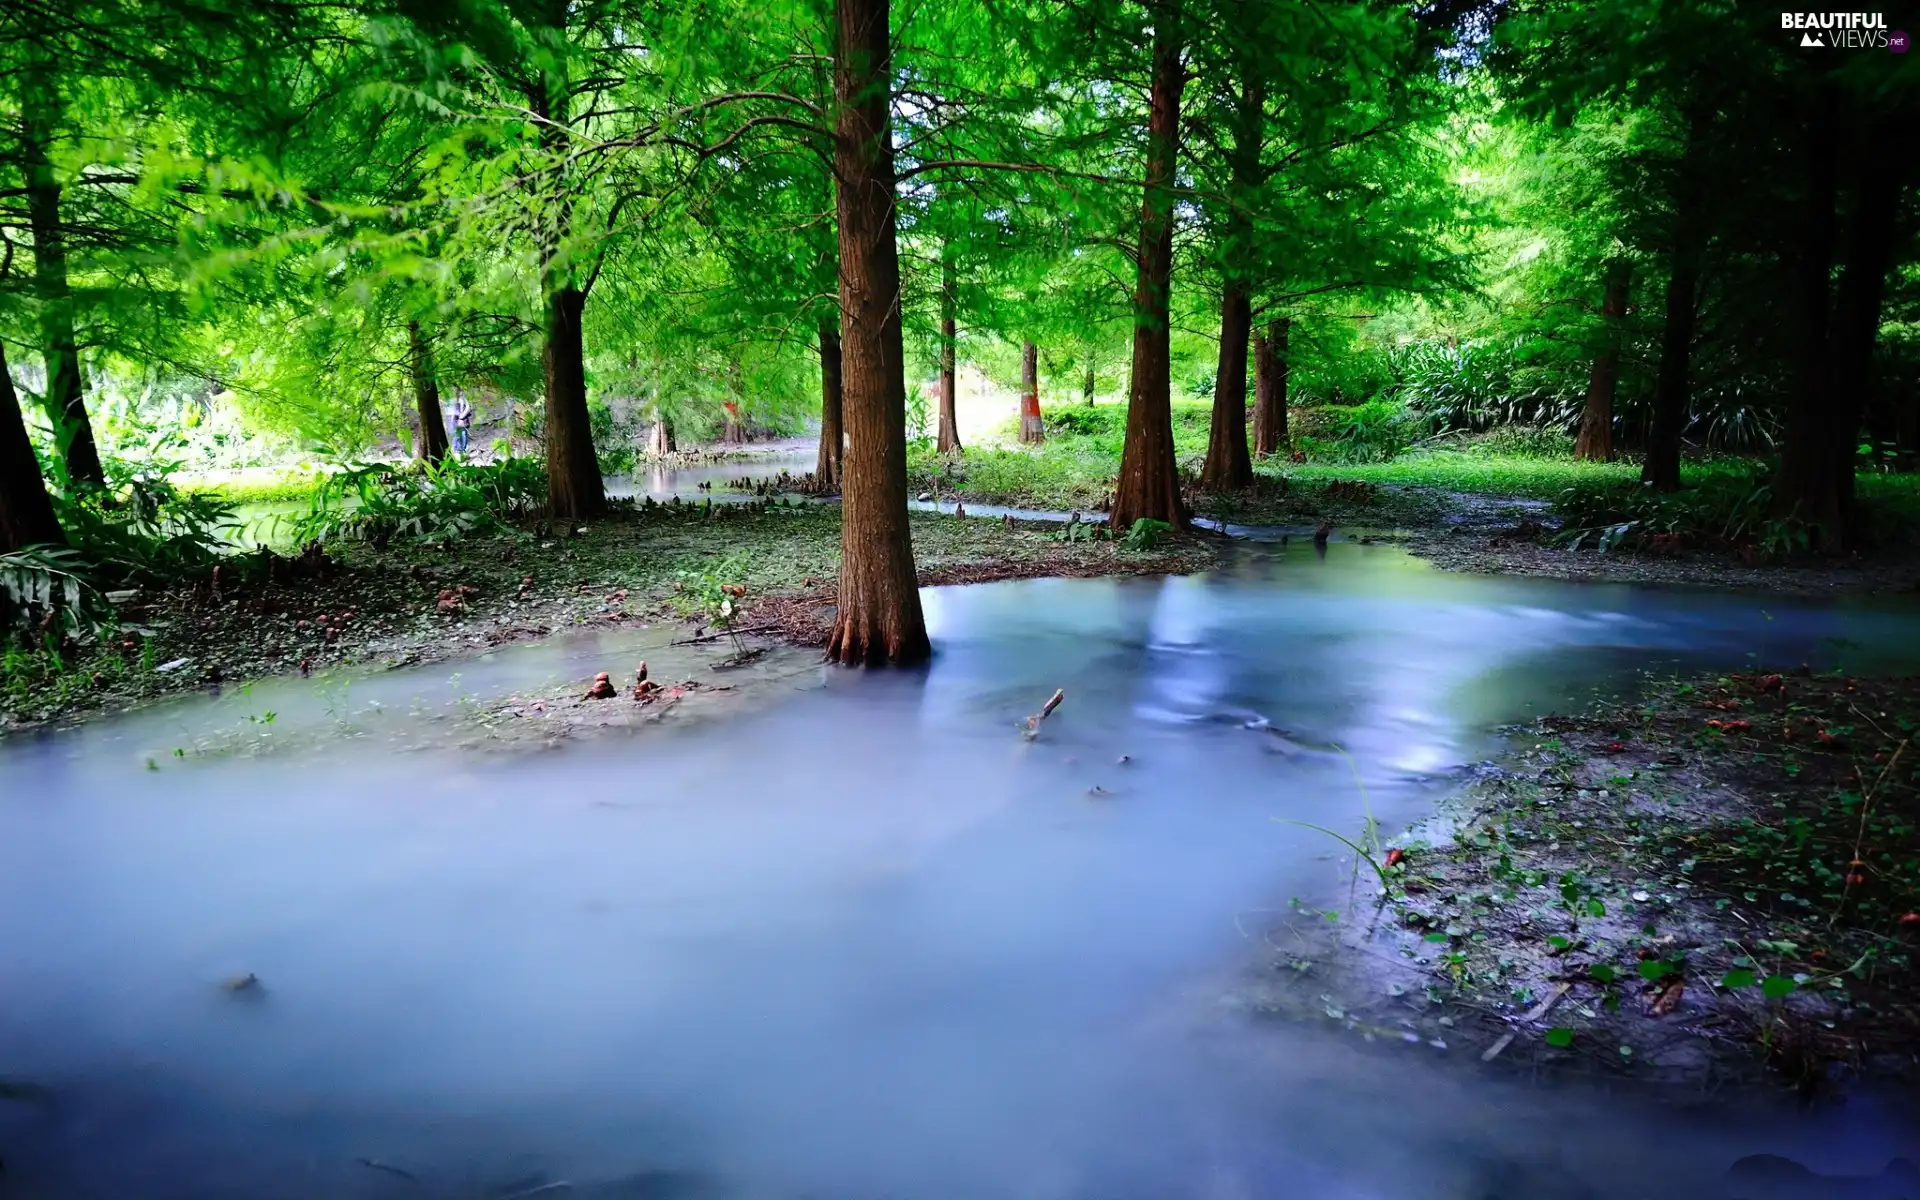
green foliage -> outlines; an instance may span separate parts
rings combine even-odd
[[[1157,549],[1172,532],[1172,525],[1163,521],[1144,517],[1136,519],[1121,542],[1125,549],[1135,551],[1149,551]]]
[[[1319,433],[1301,435],[1296,444],[1310,459],[1344,463],[1379,463],[1391,460],[1412,446],[1421,431],[1420,423],[1397,402],[1383,399],[1352,406],[1326,406],[1319,410],[1315,424]]]
[[[53,635],[57,647],[60,635],[96,636],[112,625],[112,611],[93,582],[93,567],[78,551],[65,547],[33,546],[0,556],[0,632],[37,628]],[[11,651],[13,639],[0,637]]]
[[[56,513],[72,544],[97,577],[114,584],[170,582],[211,567],[233,548],[231,537],[239,528],[233,504],[215,495],[185,490],[172,481],[178,464],[162,462],[139,466],[108,460],[109,487],[99,490],[71,490],[56,497]]]
[[[1792,516],[1776,517],[1772,486],[1764,475],[1739,470],[1702,475],[1687,490],[1666,494],[1636,483],[1579,484],[1566,489],[1555,502],[1565,527],[1555,540],[1571,548],[1622,549],[1673,553],[1688,548],[1717,546],[1747,549],[1772,560],[1807,550],[1810,544],[1808,525]]]
[[[1531,425],[1566,430],[1578,420],[1585,395],[1556,380],[1528,370],[1520,358],[1520,345],[1469,339],[1456,345],[1441,341],[1415,342],[1394,350],[1391,360],[1399,398],[1434,430],[1484,430],[1503,425]]]
[[[544,466],[533,459],[509,457],[481,465],[449,459],[441,464],[362,464],[344,468],[325,477],[313,493],[307,511],[289,520],[289,532],[297,541],[344,539],[365,541],[382,546],[393,540],[453,541],[478,532],[498,531],[514,521],[535,515],[545,503]]]

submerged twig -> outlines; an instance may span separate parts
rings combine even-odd
[[[389,1174],[414,1182],[419,1182],[418,1177],[407,1171],[398,1167],[367,1158],[363,1157],[355,1159],[357,1164],[373,1170]]]
[[[729,637],[737,637],[777,631],[781,627],[777,625],[764,625],[744,629],[723,631],[670,642],[674,646],[691,645],[713,641]]]

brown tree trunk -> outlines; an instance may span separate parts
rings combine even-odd
[[[824,490],[836,490],[840,484],[845,451],[843,416],[842,348],[836,320],[823,320],[818,330],[822,383],[822,420],[815,476],[816,485]]]
[[[937,450],[941,453],[963,449],[957,430],[957,280],[953,263],[948,260],[942,262],[940,354],[939,365],[939,408],[937,438]]]
[[[1705,227],[1704,158],[1707,152],[1712,114],[1702,107],[1692,114],[1675,186],[1662,347],[1656,378],[1648,443],[1641,480],[1660,491],[1676,491],[1681,485],[1681,439],[1685,429],[1690,401],[1690,370]]]
[[[1254,450],[1257,457],[1263,459],[1284,451],[1290,442],[1288,423],[1288,392],[1290,318],[1278,318],[1270,322],[1265,336],[1255,336],[1255,372]]]
[[[422,334],[417,321],[411,321],[408,326],[411,377],[414,390],[419,428],[419,436],[416,446],[418,457],[423,461],[436,464],[442,461],[448,452],[449,444],[441,408],[440,396],[430,348]]]
[[[1023,346],[1020,442],[1027,444],[1042,444],[1045,440],[1045,428],[1040,405],[1037,346],[1031,342],[1025,342]]]
[[[1084,403],[1091,408],[1095,403],[1096,381],[1096,372],[1089,351],[1089,361],[1085,368],[1083,384],[1083,393]]]
[[[1843,526],[1835,540],[1840,549],[1853,539],[1857,443],[1865,398],[1873,384],[1873,354],[1879,331],[1886,279],[1896,241],[1897,225],[1916,141],[1914,118],[1910,111],[1897,111],[1877,121],[1871,140],[1872,151],[1861,160],[1857,197],[1843,270],[1839,281],[1832,338],[1834,433],[1832,448]]]
[[[1222,289],[1220,346],[1210,425],[1209,445],[1201,477],[1202,487],[1217,491],[1242,489],[1250,485],[1253,477],[1247,439],[1247,366],[1251,319],[1251,300],[1239,285],[1230,281]]]
[[[1627,303],[1631,268],[1630,261],[1617,257],[1607,264],[1601,313],[1602,325],[1601,342],[1592,363],[1583,416],[1574,451],[1576,459],[1609,463],[1615,457],[1612,436],[1621,344],[1621,325]]]
[[[541,183],[555,188],[555,195],[535,194],[535,200],[549,208],[540,214],[540,280],[547,308],[543,367],[545,386],[545,431],[549,516],[565,520],[599,516],[607,510],[604,486],[593,444],[584,372],[583,315],[587,297],[558,253],[572,216],[565,169],[557,166]],[[564,161],[568,146],[568,100],[571,85],[563,53],[540,65],[529,92],[529,108],[544,121],[540,127],[540,146],[556,162]],[[565,47],[569,15],[568,0],[546,0],[545,20],[553,46]]]
[[[674,453],[676,448],[674,435],[670,419],[663,410],[656,407],[649,435],[648,453],[653,457],[660,458]]]
[[[1181,92],[1185,81],[1181,55],[1179,0],[1161,0],[1153,6],[1152,64],[1144,194],[1139,235],[1136,290],[1133,297],[1134,329],[1127,423],[1118,486],[1110,519],[1113,530],[1125,531],[1144,517],[1183,527],[1187,520],[1174,453],[1170,401],[1170,340],[1169,299],[1174,223],[1173,178],[1178,147]]]
[[[549,516],[573,520],[601,515],[605,510],[604,484],[593,446],[584,375],[584,352],[581,321],[586,295],[570,285],[559,289],[549,297],[543,366],[546,395],[545,430]]]
[[[1802,146],[1806,164],[1805,191],[1797,250],[1792,263],[1791,290],[1794,372],[1776,502],[1781,513],[1806,521],[1818,529],[1823,549],[1837,549],[1843,536],[1842,505],[1834,449],[1838,416],[1829,363],[1830,285],[1834,257],[1840,123],[1834,86],[1823,81],[1815,95]]]
[[[75,324],[75,305],[69,279],[65,228],[61,214],[62,191],[48,153],[64,109],[49,66],[40,64],[24,73],[21,103],[21,144],[28,219],[33,241],[35,291],[38,299],[41,342],[47,377],[43,404],[54,429],[61,461],[70,480],[83,486],[104,484],[103,465],[86,406]]]
[[[836,94],[835,167],[843,357],[843,404],[848,444],[842,488],[843,551],[835,619],[828,646],[828,657],[846,664],[911,664],[930,655],[912,551],[907,502],[905,382],[900,314],[893,155],[890,128],[891,81],[889,0],[836,0],[835,90]]]
[[[0,343],[0,553],[9,553],[37,543],[65,544],[66,538],[56,518],[39,464],[32,447],[4,355],[4,345]]]
[[[1254,251],[1252,229],[1243,204],[1260,182],[1262,148],[1265,132],[1263,85],[1246,42],[1236,37],[1236,55],[1242,83],[1233,121],[1227,233],[1220,255],[1221,295],[1221,332],[1207,451],[1201,474],[1201,486],[1215,491],[1236,490],[1251,485],[1253,477],[1247,442],[1247,365],[1252,316],[1251,303],[1243,273],[1245,263]]]

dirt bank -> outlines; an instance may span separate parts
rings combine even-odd
[[[732,626],[809,645],[824,643],[817,619],[830,608],[841,553],[838,508],[797,504],[621,505],[614,515],[545,536],[525,529],[438,545],[348,543],[329,548],[325,565],[302,577],[243,583],[211,581],[122,598],[123,632],[54,666],[11,665],[0,701],[0,730],[125,706],[166,694],[240,684],[273,675],[404,666],[450,660],[572,629],[669,627],[683,637],[710,632],[726,587],[744,588]],[[1035,576],[1191,572],[1214,563],[1216,540],[1184,537],[1152,551],[1133,551],[1109,541],[1062,540],[1053,525],[966,519],[915,513],[912,532],[923,585]]]
[[[1517,729],[1510,752],[1477,770],[1437,817],[1399,837],[1369,844],[1355,866],[1360,901],[1349,910],[1297,910],[1264,934],[1275,955],[1235,995],[1235,1002],[1270,1015],[1342,1022],[1361,1034],[1504,1069],[1582,1071],[1700,1087],[1772,1076],[1811,1091],[1849,1075],[1920,1080],[1920,754],[1911,742],[1920,722],[1920,679],[1873,681],[1789,671],[1649,681],[1642,697]]]

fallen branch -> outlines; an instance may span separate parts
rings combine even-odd
[[[1570,990],[1571,984],[1561,982],[1549,996],[1520,1018],[1520,1023],[1525,1024],[1540,1020]],[[1518,1030],[1509,1030],[1482,1054],[1482,1062],[1491,1062],[1503,1052],[1516,1038]]]
[[[1064,689],[1056,689],[1038,713],[1026,717],[1021,726],[1024,737],[1031,739],[1037,736],[1040,724],[1057,708],[1064,698]]]

